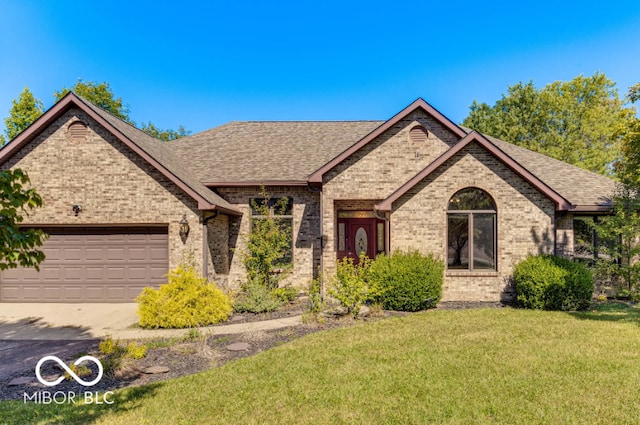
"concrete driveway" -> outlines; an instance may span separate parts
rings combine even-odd
[[[0,382],[34,367],[39,359],[47,355],[54,355],[63,359],[71,357],[96,347],[100,339],[109,336],[119,340],[186,336],[188,329],[165,329],[145,330],[135,326],[138,320],[137,312],[137,304],[70,304],[48,303],[0,303]],[[233,323],[210,327],[199,328],[204,335],[231,334],[271,330],[291,326],[296,326],[302,324],[301,315],[259,322]]]
[[[131,328],[138,321],[137,312],[137,303],[114,304],[99,303],[93,304],[49,303],[0,303],[0,340],[77,340],[98,339],[108,335],[114,335]]]

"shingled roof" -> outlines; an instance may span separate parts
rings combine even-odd
[[[236,208],[204,185],[187,170],[182,165],[165,147],[163,143],[72,92],[70,92],[0,151],[0,163],[4,162],[68,109],[74,107],[83,110],[121,141],[135,152],[140,155],[155,168],[182,189],[198,203],[198,208],[205,210],[212,210],[216,209],[228,214],[237,215],[241,214]]]
[[[490,136],[484,136],[550,187],[569,201],[577,211],[584,209],[590,211],[601,209],[606,211],[612,206],[611,197],[614,193],[616,188],[616,181],[601,175],[527,149]]]
[[[386,121],[327,121],[269,122],[250,121],[246,122],[234,122],[165,144],[170,152],[189,164],[192,172],[204,185],[219,186],[271,184],[306,184],[310,176],[368,137],[384,125]],[[610,196],[615,192],[616,182],[606,177],[489,136],[483,135],[495,146],[572,205],[572,210],[592,212],[609,210],[611,204]],[[469,134],[472,130],[458,126],[462,134]],[[423,107],[422,103],[417,103],[415,107]]]
[[[250,121],[248,122],[233,122],[187,137],[167,143],[169,150],[179,158],[188,163],[193,173],[204,183],[212,186],[242,183],[269,184],[283,183],[306,184],[309,175],[381,125],[384,121],[302,121],[264,122]]]

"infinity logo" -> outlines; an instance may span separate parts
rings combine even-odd
[[[47,361],[51,360],[57,363],[62,368],[78,383],[84,386],[92,386],[99,382],[103,375],[103,368],[101,363],[97,358],[87,355],[77,359],[74,363],[76,366],[87,360],[94,362],[98,368],[98,375],[94,380],[87,382],[82,379],[73,372],[62,360],[55,356],[46,356],[39,360],[35,370],[38,381],[44,385],[51,387],[60,384],[65,379],[63,375],[56,380],[51,382],[42,378],[40,371],[41,366]]]

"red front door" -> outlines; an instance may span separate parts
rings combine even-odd
[[[370,258],[374,258],[380,252],[385,250],[383,244],[378,245],[378,228],[383,229],[383,226],[377,226],[381,221],[374,218],[345,218],[338,220],[338,248],[337,257],[340,259],[347,257],[353,258],[356,262],[361,255],[365,255]],[[384,240],[383,235],[380,235],[382,240]]]

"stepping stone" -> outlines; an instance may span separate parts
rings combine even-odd
[[[235,351],[235,352],[248,350],[250,348],[250,344],[245,342],[237,342],[239,343],[234,343],[226,347],[228,351]]]
[[[30,377],[19,377],[10,381],[7,385],[10,386],[18,386],[23,385],[30,384],[34,382],[34,379]]]
[[[151,366],[151,367],[144,369],[142,372],[146,374],[158,374],[165,373],[169,372],[169,368],[165,366]]]

